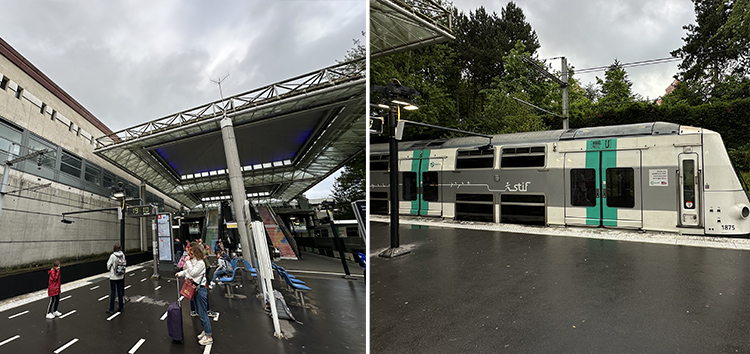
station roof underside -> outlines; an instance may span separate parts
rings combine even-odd
[[[370,52],[371,58],[415,49],[424,46],[456,38],[451,34],[451,13],[431,0],[414,0],[408,5],[397,0],[371,0],[370,5]]]
[[[333,66],[197,107],[98,138],[95,153],[189,208],[230,198],[231,192],[220,122],[225,114],[232,119],[245,188],[249,199],[289,201],[329,176],[365,149],[366,119],[366,105],[365,63],[363,59]]]

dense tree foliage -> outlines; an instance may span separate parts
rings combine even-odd
[[[601,86],[601,96],[598,101],[599,104],[609,106],[626,103],[634,101],[636,97],[632,94],[632,83],[628,78],[627,74],[621,63],[617,59],[612,63],[605,72],[605,79],[603,80],[597,76],[597,84]]]
[[[335,208],[334,217],[337,219],[354,219],[354,212],[351,205],[352,201],[362,200],[366,198],[365,192],[366,188],[365,184],[366,180],[365,157],[365,153],[361,153],[344,166],[341,173],[335,180],[331,195],[335,203]]]
[[[672,55],[684,59],[679,66],[678,80],[689,83],[688,87],[696,93],[705,102],[750,97],[748,78],[750,71],[750,0],[693,0],[696,14],[696,23],[682,27],[687,31],[687,36],[683,38],[685,43],[682,47],[671,52]]]

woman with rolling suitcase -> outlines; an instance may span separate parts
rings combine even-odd
[[[185,277],[193,281],[197,286],[195,298],[198,314],[202,324],[203,330],[198,336],[200,345],[207,345],[213,343],[211,326],[207,310],[208,304],[207,296],[208,292],[206,285],[206,269],[204,260],[205,256],[202,247],[191,247],[187,260],[184,265],[184,270],[176,273],[176,277]]]

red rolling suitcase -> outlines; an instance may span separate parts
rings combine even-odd
[[[167,313],[167,318],[166,318],[169,336],[175,341],[183,342],[184,338],[182,316],[181,304],[179,301],[179,295],[180,286],[179,279],[176,279],[177,286],[178,292],[178,301],[172,303],[168,306]]]

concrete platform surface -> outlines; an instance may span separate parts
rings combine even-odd
[[[411,253],[390,259],[377,257],[378,252],[389,247],[389,224],[373,221],[370,225],[371,256],[370,291],[370,348],[372,354],[389,353],[750,353],[750,251],[744,250],[631,242],[589,238],[550,236],[412,225],[400,226],[400,241]]]
[[[162,270],[160,279],[152,279],[153,269],[149,264],[145,264],[129,267],[125,293],[130,300],[119,315],[113,316],[104,313],[109,305],[109,282],[104,274],[64,285],[59,310],[64,316],[49,320],[44,318],[48,302],[45,291],[0,302],[0,353],[132,353],[234,353],[247,352],[270,353],[360,353],[366,352],[366,293],[364,279],[350,279],[318,273],[296,273],[287,267],[290,272],[306,282],[313,290],[306,295],[304,308],[278,280],[274,280],[274,287],[282,292],[293,314],[300,323],[280,319],[284,339],[273,337],[273,324],[262,303],[255,295],[255,282],[247,274],[232,291],[236,294],[245,295],[245,299],[229,299],[224,297],[225,288],[217,285],[209,294],[209,308],[219,313],[218,320],[212,320],[214,344],[206,347],[198,345],[196,337],[202,330],[199,318],[190,316],[189,301],[182,300],[185,343],[174,342],[168,337],[165,315],[168,304],[177,300],[177,289],[173,272]],[[315,259],[320,264],[341,262],[335,259]],[[307,262],[298,260],[297,268],[304,269]]]

